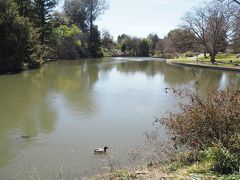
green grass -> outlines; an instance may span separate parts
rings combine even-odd
[[[213,66],[233,67],[236,67],[236,64],[240,64],[240,58],[238,58],[237,59],[236,54],[219,54],[216,56],[216,60],[218,64]],[[198,63],[195,59],[194,61],[194,57],[192,58],[187,57],[183,56],[181,56],[177,59],[175,59],[173,60],[184,63],[198,64],[196,63],[207,65],[212,65],[210,61],[210,57],[208,54],[206,59],[203,55],[200,55],[198,58]]]
[[[230,61],[230,60],[234,62],[240,62],[240,58],[238,58],[237,59],[236,54],[218,54],[216,57],[216,61],[222,62],[225,63],[229,63]],[[201,61],[210,61],[210,57],[209,56],[206,58],[204,58],[203,56],[198,59]]]

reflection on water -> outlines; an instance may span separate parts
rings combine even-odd
[[[75,174],[84,171],[93,172],[92,168],[96,166],[96,162],[101,163],[102,158],[94,156],[91,152],[94,147],[109,145],[110,152],[119,152],[119,157],[126,157],[129,150],[142,143],[144,138],[142,133],[150,128],[155,116],[163,116],[166,111],[175,111],[176,100],[170,95],[165,93],[165,87],[182,87],[189,86],[193,73],[200,84],[200,90],[203,95],[210,89],[219,88],[224,89],[231,82],[236,88],[240,86],[240,75],[236,73],[168,65],[161,59],[139,58],[107,58],[105,59],[91,59],[53,62],[46,64],[40,69],[13,75],[4,75],[0,76],[0,156],[0,179],[5,179],[12,176],[12,171],[19,172],[20,180],[27,177],[26,170],[32,166],[38,168],[45,174],[57,171],[63,161],[71,162],[76,165]],[[31,137],[27,139],[21,138],[24,134]]]

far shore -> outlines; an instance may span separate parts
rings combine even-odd
[[[191,67],[205,68],[212,69],[228,71],[231,71],[240,72],[240,66],[235,66],[237,67],[231,66],[222,65],[216,64],[217,65],[211,64],[204,64],[200,62],[194,61],[190,63],[191,62],[181,62],[181,60],[175,59],[167,59],[166,61],[168,64],[179,65]]]

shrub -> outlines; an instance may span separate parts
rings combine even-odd
[[[228,149],[232,152],[240,152],[240,142],[239,138],[240,134],[240,90],[233,90],[229,88],[226,90],[216,90],[211,92],[205,97],[200,95],[198,91],[198,84],[196,81],[194,90],[177,90],[173,89],[173,93],[177,96],[184,97],[188,100],[189,104],[180,104],[180,112],[175,114],[171,114],[167,117],[158,119],[158,123],[159,122],[164,125],[170,134],[173,138],[177,146],[181,146],[188,147],[195,150],[201,150],[210,147],[214,144],[222,144],[224,148]]]
[[[222,149],[218,149],[216,152],[215,159],[216,157],[213,169],[215,171],[222,174],[232,174],[239,171],[240,163],[240,157],[238,155],[230,153],[229,151],[224,148],[220,148]]]
[[[104,57],[109,57],[110,55],[110,53],[108,49],[106,48],[102,48],[102,50],[101,50],[103,54]]]
[[[240,156],[234,153],[230,153],[226,148],[220,146],[216,146],[207,149],[201,153],[202,158],[201,156],[202,161],[211,161],[212,163],[212,170],[219,173],[224,174],[232,174],[239,171],[240,165]]]

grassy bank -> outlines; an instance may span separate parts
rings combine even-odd
[[[197,58],[196,56],[192,57],[187,57],[183,55],[176,59],[170,59],[167,61],[174,64],[185,65],[189,65],[203,67],[209,67],[213,68],[215,67],[220,69],[223,68],[223,69],[226,68],[226,70],[232,70],[237,69],[235,70],[240,70],[240,58],[235,54],[218,54],[216,57],[216,64],[212,64],[210,61],[210,57],[208,55],[206,59],[204,56],[205,55],[199,55]]]
[[[208,169],[209,165],[207,164],[203,164],[199,163],[191,166],[178,167],[176,170],[176,164],[168,165],[164,167],[165,166],[153,167],[146,167],[139,170],[117,170],[111,173],[109,173],[102,175],[98,175],[91,178],[84,178],[87,180],[99,180],[103,179],[108,180],[108,179],[113,180],[127,180],[131,179],[152,180],[160,179],[177,180],[236,180],[240,179],[240,174],[224,175],[219,174],[212,172]]]

